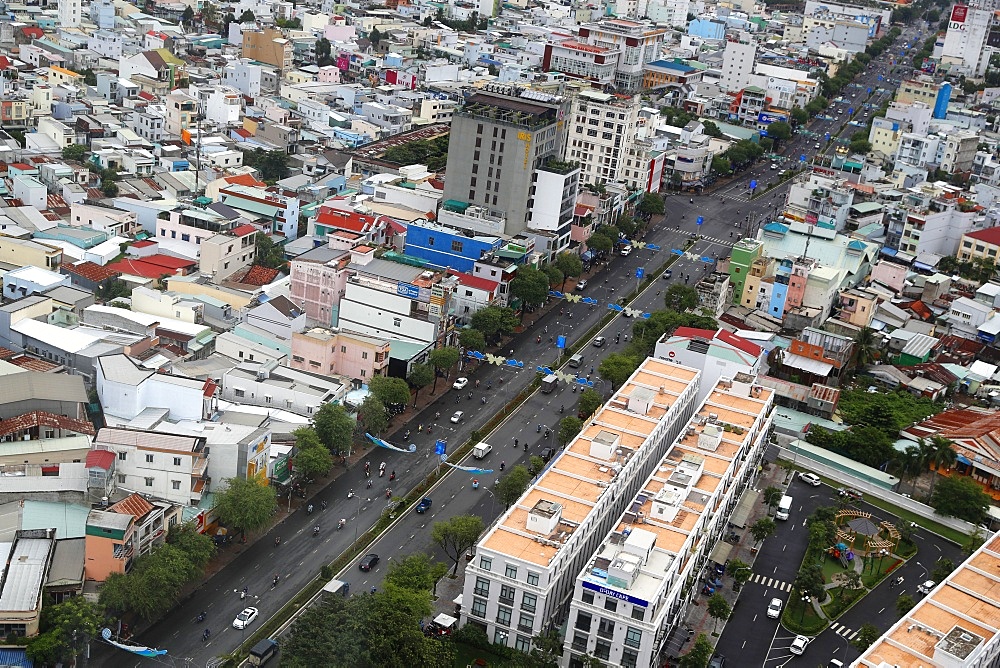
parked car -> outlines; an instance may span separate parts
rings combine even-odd
[[[583,290],[587,287],[588,283],[587,280],[581,280],[577,282],[576,286],[576,290]]]
[[[457,424],[462,421],[464,415],[463,411],[459,410],[454,413],[450,419],[451,422]]]
[[[238,629],[243,629],[250,625],[255,620],[258,615],[258,609],[254,607],[247,607],[237,615],[232,624],[233,628]]]
[[[838,495],[843,498],[846,498],[852,501],[859,502],[863,500],[863,496],[862,492],[852,488],[847,488],[843,487],[838,489]]]
[[[775,619],[779,618],[781,613],[782,603],[781,599],[777,598],[772,598],[767,608],[767,617],[770,618]]]
[[[772,170],[776,170],[778,169],[778,165],[776,163],[772,163],[770,166],[771,171]]]
[[[605,344],[606,340],[604,336],[597,336],[593,341],[592,346],[600,348]]]
[[[720,654],[714,654],[708,665],[708,668],[724,668],[726,661],[725,656]]]
[[[424,497],[416,506],[416,513],[423,513],[430,509],[432,505],[432,499],[428,497]]]
[[[626,245],[621,248],[620,253],[623,256],[627,256],[631,254],[632,248],[630,245]]]
[[[797,635],[789,648],[792,654],[801,655],[803,654],[807,646],[811,640],[809,637],[801,635]]]
[[[469,379],[465,377],[459,377],[453,384],[453,389],[457,390],[461,390],[465,388],[469,383]]]
[[[552,448],[544,448],[541,452],[541,457],[543,461],[547,463],[552,457],[555,453],[555,450]]]
[[[359,568],[361,571],[368,572],[379,562],[379,555],[372,553],[364,556],[359,563]]]
[[[927,595],[936,586],[936,582],[932,580],[928,580],[917,586],[917,592]]]
[[[812,486],[821,486],[821,479],[816,475],[810,472],[800,472],[797,477],[803,482]]]

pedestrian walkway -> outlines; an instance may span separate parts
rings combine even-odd
[[[853,640],[858,634],[858,632],[851,629],[838,623],[834,622],[829,627],[838,635],[849,640]]]
[[[726,246],[733,246],[737,240],[734,234],[733,238],[726,240],[721,239],[702,235],[701,239],[709,242]]]
[[[754,574],[747,582],[751,582],[756,583],[768,588],[774,587],[783,592],[787,592],[792,590],[792,584],[758,574]]]

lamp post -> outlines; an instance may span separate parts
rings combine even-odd
[[[491,496],[491,524],[496,520],[495,511],[496,502],[497,500],[495,494],[488,487],[481,485],[480,488],[486,492]]]
[[[889,554],[889,551],[883,548],[879,550],[879,572],[881,575],[882,566],[884,558]]]
[[[804,616],[806,608],[809,605],[810,597],[804,594],[801,597],[802,607],[802,611],[800,617],[800,623],[804,623]]]

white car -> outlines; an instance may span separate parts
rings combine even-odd
[[[792,654],[798,655],[802,655],[810,642],[811,638],[801,635],[797,635],[789,648]]]
[[[816,475],[810,472],[800,472],[797,477],[803,482],[812,486],[821,486],[821,479]]]
[[[464,415],[464,411],[456,411],[450,419],[451,422],[457,424],[463,419]]]
[[[777,170],[778,168],[777,164],[776,163],[772,163],[770,166],[770,169],[773,170]]]
[[[917,592],[927,595],[936,585],[936,581],[929,580],[917,586]]]
[[[625,245],[627,246],[623,246],[620,252],[621,256],[627,256],[631,254],[632,248],[630,245]]]
[[[775,619],[779,618],[781,613],[782,603],[781,599],[773,598],[770,602],[767,608],[767,617],[770,618]]]
[[[234,620],[232,626],[236,629],[243,629],[250,625],[256,618],[258,614],[258,609],[254,607],[248,607],[241,611]]]
[[[469,382],[468,378],[464,377],[459,377],[453,384],[453,389],[458,390],[462,390],[467,386]]]

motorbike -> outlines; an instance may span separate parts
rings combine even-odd
[[[386,489],[386,493],[385,494],[387,499],[391,499],[391,489]]]
[[[205,629],[202,635],[203,642],[208,640],[210,638],[211,634],[210,630],[206,629]]]
[[[275,538],[274,543],[275,547],[279,546],[281,543],[281,538],[280,536]]]
[[[502,472],[505,468],[505,463],[503,460],[500,465],[500,469]]]
[[[577,386],[574,384],[572,388],[572,393],[574,393],[575,394],[577,390]]]
[[[390,474],[389,481],[394,481],[396,476],[395,471],[392,471]]]
[[[541,433],[542,428],[540,424],[538,424],[536,428],[536,433]]]
[[[321,502],[321,509],[325,511],[327,509],[328,505],[328,504],[325,500]]]
[[[279,581],[279,576],[277,575],[273,578],[272,583],[272,587],[270,588],[274,589],[277,585]]]
[[[196,621],[198,623],[205,621],[207,614],[203,611],[197,616]]]
[[[551,435],[551,431],[550,429],[546,429],[544,433],[544,438],[548,439]]]
[[[440,413],[439,411],[435,413],[434,419],[437,420],[440,418]]]
[[[313,529],[313,536],[318,536],[321,530],[319,526],[315,526]]]
[[[348,500],[349,499],[352,499],[355,495],[354,491],[352,490],[350,490],[347,495]]]
[[[312,504],[308,504],[307,509],[307,514],[312,514],[314,511],[314,507]]]
[[[565,407],[564,409],[564,405],[561,405],[559,411],[560,414],[564,413]]]
[[[346,519],[343,519],[343,518],[339,521],[338,526],[338,531],[343,528],[346,524]]]
[[[379,470],[379,477],[383,477],[385,472],[384,468]]]
[[[371,489],[373,484],[372,480],[370,479],[366,482],[367,489]]]
[[[403,440],[408,440],[410,438],[411,432],[408,428],[404,433],[403,438],[405,439]]]
[[[472,488],[473,490],[477,490],[479,486],[479,482],[478,479],[473,479],[472,484]]]

